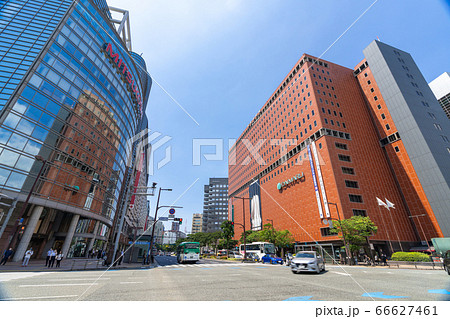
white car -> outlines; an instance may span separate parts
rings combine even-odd
[[[313,251],[302,251],[297,253],[291,261],[291,269],[293,273],[306,272],[315,272],[319,274],[321,271],[325,271],[325,264],[323,259],[317,252]]]
[[[242,255],[238,252],[229,252],[228,257],[230,258],[243,259],[243,255]]]

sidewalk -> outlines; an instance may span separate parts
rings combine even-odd
[[[93,258],[89,259],[85,258],[75,258],[73,259],[62,259],[60,268],[55,268],[56,261],[53,268],[45,267],[45,260],[41,259],[35,260],[30,260],[28,266],[22,268],[22,262],[8,262],[4,265],[0,265],[0,272],[39,272],[70,271],[93,270],[105,270],[109,268],[102,265],[103,260],[101,259]],[[146,269],[157,267],[157,262],[152,265],[142,265],[142,263],[120,263],[122,264],[115,267],[111,267],[110,270],[121,269],[135,269],[148,268]]]

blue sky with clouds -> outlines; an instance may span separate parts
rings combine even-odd
[[[303,53],[320,56],[375,0],[308,1],[292,0],[154,0],[108,0],[108,5],[130,10],[133,51],[142,53],[151,76],[186,109],[199,124],[199,126],[154,82],[147,108],[150,129],[173,139],[155,152],[155,170],[150,180],[165,188],[173,188],[173,192],[162,192],[161,205],[170,205],[193,183],[198,180],[176,203],[185,208],[177,211],[177,217],[185,218],[181,229],[190,231],[192,214],[203,212],[203,185],[208,183],[208,177],[228,177],[227,157],[228,140],[238,137]],[[448,32],[450,28],[450,1],[437,0],[421,1],[379,0],[323,55],[323,59],[352,68],[364,58],[362,50],[378,36],[381,41],[411,53],[428,83],[450,68]],[[193,166],[193,138],[223,139],[224,153],[220,161],[207,161],[203,158],[199,166]],[[173,160],[159,170],[156,166],[165,156],[165,146],[171,146]],[[203,147],[203,153],[215,152],[212,147]],[[157,198],[152,198],[152,215]]]

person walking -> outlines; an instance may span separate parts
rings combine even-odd
[[[8,260],[13,253],[13,249],[10,247],[9,249],[4,252],[2,260],[0,261],[0,265],[5,265]]]
[[[25,267],[27,266],[31,257],[34,253],[32,247],[30,247],[30,249],[26,251],[23,262],[22,266]]]
[[[48,268],[53,268],[54,263],[55,263],[57,252],[56,248],[55,250],[52,251],[50,256],[49,265],[48,263]]]
[[[60,251],[58,255],[57,253],[56,260],[56,268],[60,268],[60,264],[62,259],[63,259],[63,255],[61,251]]]
[[[121,254],[118,261],[118,265],[122,265],[121,264],[123,260],[124,255],[124,251],[122,248]]]
[[[381,256],[382,261],[384,266],[388,266],[387,259],[386,253],[385,255],[384,252]]]
[[[51,256],[52,251],[53,253],[53,248],[50,248],[47,253],[45,267],[47,267]]]

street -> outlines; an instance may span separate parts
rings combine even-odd
[[[293,274],[288,267],[279,265],[257,264],[210,260],[203,260],[196,264],[178,265],[174,256],[159,256],[155,258],[160,266],[153,269],[129,269],[104,271],[98,270],[54,272],[18,272],[0,273],[0,300],[68,300],[125,301],[138,300],[171,301],[240,301],[263,300],[267,301],[298,300],[348,301],[361,300],[376,300],[380,301],[393,300],[448,300],[449,276],[443,271],[404,269],[370,268],[369,267],[326,265],[326,272],[319,274]]]

